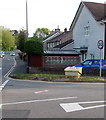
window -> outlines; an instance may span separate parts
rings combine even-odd
[[[100,61],[93,61],[93,64],[100,64]]]
[[[91,54],[91,59],[94,59],[94,54],[91,53],[90,56]]]
[[[53,48],[55,46],[53,41],[52,46]]]
[[[89,35],[90,31],[90,26],[86,26],[85,28],[84,26],[84,35],[87,35],[85,36]]]
[[[86,61],[85,61],[81,64],[86,65],[91,65],[92,63],[93,62],[88,60]]]
[[[50,47],[50,43],[47,43],[48,49]]]
[[[48,48],[52,48],[54,44],[51,42],[52,43],[47,43]]]

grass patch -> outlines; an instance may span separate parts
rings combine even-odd
[[[11,77],[17,79],[31,80],[35,80],[50,81],[89,81],[87,82],[91,81],[95,81],[93,82],[98,81],[106,82],[106,78],[105,80],[104,78],[95,76],[96,77],[86,76],[81,76],[80,78],[72,77],[67,77],[64,75],[50,74],[15,74]]]
[[[16,79],[23,79],[32,80],[36,80],[49,81],[53,81],[57,79],[61,79],[65,78],[65,75],[61,75],[51,74],[14,74],[12,77]]]
[[[102,77],[96,77],[98,76],[92,77],[88,76],[84,76],[80,78],[82,81],[88,81],[86,80],[91,81],[106,81],[106,79],[105,79]]]

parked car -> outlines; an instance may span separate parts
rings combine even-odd
[[[3,58],[5,54],[3,53],[5,52],[0,51],[0,58]]]
[[[75,66],[75,67],[79,67],[88,68],[100,68],[100,63],[100,59],[88,59],[84,61],[80,64],[76,65]],[[106,69],[106,60],[101,59],[103,60],[101,60],[102,62],[102,68],[101,66],[102,69]]]
[[[3,51],[2,54],[4,58],[5,53]]]
[[[10,56],[15,56],[15,54],[16,53],[12,52],[11,51]]]
[[[0,52],[0,58],[3,58],[3,56]]]

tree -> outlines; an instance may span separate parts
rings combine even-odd
[[[46,38],[46,37],[50,35],[50,30],[47,28],[37,28],[34,34],[34,39],[38,40],[42,40]]]
[[[25,43],[25,52],[29,55],[43,55],[43,42],[38,40],[27,40]]]
[[[10,51],[14,49],[15,47],[15,39],[13,35],[12,37],[12,34],[9,29],[2,27],[0,27],[0,32],[1,30],[0,35],[0,43],[1,41],[0,46],[2,46],[1,50],[2,49],[4,51]],[[1,43],[2,43],[2,44],[1,45]]]
[[[23,29],[22,28],[19,32],[19,34],[17,36],[17,40],[16,44],[17,42],[17,47],[20,51],[24,51],[24,46],[26,39],[26,31]]]

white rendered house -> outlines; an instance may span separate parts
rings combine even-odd
[[[71,25],[70,30],[73,31],[74,48],[77,51],[81,53],[81,59],[82,61],[86,59],[99,59],[100,57],[100,50],[97,45],[98,41],[101,40],[103,41],[104,45],[103,49],[101,50],[102,52],[102,57],[103,59],[106,58],[106,44],[105,46],[106,42],[105,43],[106,36],[105,38],[106,33],[105,24],[106,20],[106,16],[104,15],[105,9],[104,11],[104,7],[106,4],[99,3],[87,2],[81,2],[78,9],[74,19]]]

